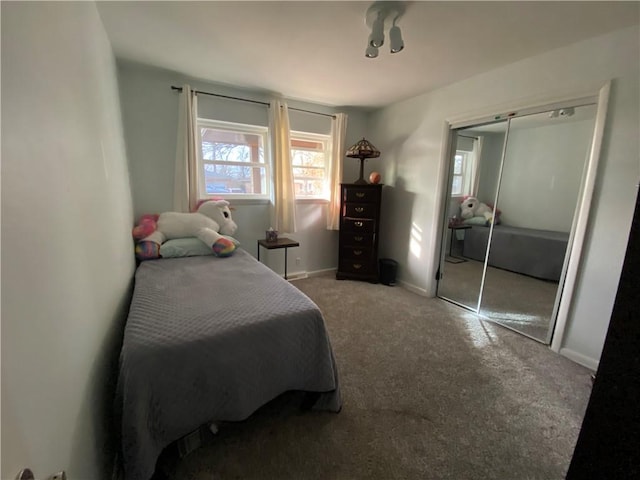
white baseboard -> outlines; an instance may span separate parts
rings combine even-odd
[[[337,268],[327,268],[329,269],[324,269],[307,272],[308,277],[311,277],[323,275],[330,273],[335,273],[337,270]]]
[[[324,275],[334,272],[338,269],[336,268],[328,268],[330,269],[325,269],[313,271],[303,271],[288,273],[288,280],[293,281],[313,277]]]
[[[308,278],[308,273],[304,271],[299,271],[301,272],[296,272],[288,273],[287,276],[287,280],[289,281],[293,281]]]
[[[417,294],[421,296],[429,297],[428,291],[425,289],[416,286],[410,283],[400,280],[398,282],[401,286],[407,290]]]
[[[581,365],[594,371],[597,371],[599,363],[599,361],[590,357],[584,355],[567,348],[561,348],[559,352],[560,354]]]

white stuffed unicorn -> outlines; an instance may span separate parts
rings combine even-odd
[[[462,202],[460,206],[461,212],[461,217],[466,220],[475,217],[484,217],[487,223],[492,223],[494,218],[493,209],[486,204],[481,202],[475,197],[468,197]]]
[[[133,236],[138,242],[136,249],[136,256],[140,259],[158,258],[159,254],[159,247],[167,240],[189,237],[196,237],[212,249],[216,256],[229,256],[235,251],[237,242],[231,237],[238,228],[232,218],[228,200],[210,200],[200,204],[196,212],[192,213],[166,212],[156,216],[143,216],[139,225],[133,229]]]

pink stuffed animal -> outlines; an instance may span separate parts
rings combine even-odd
[[[146,214],[141,216],[138,225],[135,226],[132,231],[133,238],[138,241],[152,234],[157,228],[157,223],[159,216],[158,214]]]
[[[207,200],[198,204],[197,212],[191,213],[165,212],[159,215],[143,215],[132,233],[136,242],[135,255],[140,261],[159,257],[160,246],[167,240],[178,238],[196,237],[211,249],[216,256],[223,257],[230,256],[236,249],[237,242],[230,236],[236,231],[237,227],[231,216],[231,211],[227,200]]]

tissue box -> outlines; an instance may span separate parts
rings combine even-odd
[[[267,230],[266,233],[266,240],[269,242],[273,242],[277,241],[278,237],[278,232],[274,230]]]

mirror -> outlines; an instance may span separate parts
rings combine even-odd
[[[597,109],[595,104],[578,107],[561,109],[515,118],[510,121],[496,207],[499,212],[491,232],[488,260],[480,304],[480,314],[544,343],[549,343],[559,295],[561,282],[585,166],[593,134]]]
[[[488,235],[483,238],[477,235],[467,238],[466,234],[479,222],[484,225],[487,221],[474,218],[462,218],[460,206],[465,197],[473,196],[484,202],[492,204],[497,192],[498,178],[507,126],[507,120],[485,126],[480,129],[468,128],[454,131],[448,198],[446,209],[442,245],[446,248],[440,271],[440,277],[437,287],[438,296],[473,310],[477,312],[481,289],[486,251],[488,244]]]
[[[591,105],[561,108],[511,118],[507,121],[474,126],[452,131],[452,140],[448,198],[445,208],[440,274],[437,295],[541,342],[549,343],[560,298],[574,223],[587,160],[594,130],[597,106]]]

